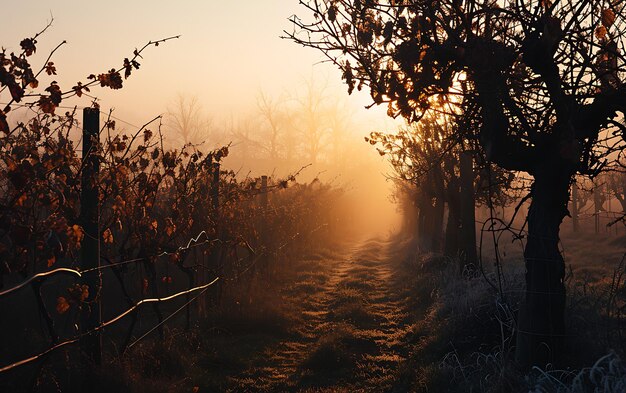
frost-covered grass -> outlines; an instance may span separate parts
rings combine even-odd
[[[514,361],[515,329],[517,310],[523,296],[523,262],[506,261],[500,282],[489,265],[485,270],[487,277],[495,287],[486,281],[479,269],[468,269],[464,275],[459,274],[457,261],[432,254],[411,257],[405,264],[406,278],[412,287],[411,297],[415,299],[416,321],[413,328],[416,344],[412,359],[406,366],[408,378],[413,380],[412,389],[416,391],[473,392],[626,392],[626,369],[623,362],[626,328],[625,306],[626,302],[625,266],[606,263],[604,270],[598,270],[591,274],[585,269],[580,275],[577,268],[567,282],[568,288],[567,320],[569,340],[569,349],[560,363],[522,373]]]
[[[610,353],[600,358],[590,367],[586,367],[576,371],[552,370],[545,370],[538,368],[534,368],[530,374],[526,377],[526,382],[529,386],[529,393],[585,393],[592,392],[596,393],[613,392],[626,392],[626,366],[621,357],[614,352]]]

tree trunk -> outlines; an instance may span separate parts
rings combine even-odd
[[[444,202],[442,198],[435,198],[432,213],[431,223],[430,227],[432,232],[432,237],[431,250],[435,252],[441,252],[443,247],[442,243],[443,237],[443,230],[444,210],[445,206]]]
[[[622,212],[626,213],[626,173],[624,173],[620,176],[622,176],[622,183],[623,181],[622,188],[623,191],[621,197],[619,198],[618,199],[622,208]]]
[[[574,181],[572,184],[572,200],[571,202],[572,210],[571,214],[573,226],[573,232],[576,233],[579,231],[579,219],[578,214],[579,216],[578,205],[578,187],[576,182]]]
[[[563,219],[567,214],[567,206],[569,199],[569,186],[572,175],[571,171],[559,166],[547,167],[535,172],[535,179],[531,190],[532,200],[528,215],[528,238],[524,254],[526,266],[526,290],[525,301],[519,311],[516,353],[516,360],[521,367],[540,366],[555,362],[561,353],[565,328],[564,319],[565,297],[564,275],[565,271],[564,261],[559,249],[559,228]]]
[[[445,238],[444,255],[454,258],[458,256],[459,252],[459,221],[456,215],[454,209],[456,209],[452,206],[453,202],[448,202],[448,214],[446,227],[445,234]]]
[[[432,243],[432,233],[430,230],[430,219],[432,215],[432,208],[429,204],[425,204],[420,207],[419,214],[419,221],[418,225],[419,227],[417,232],[418,238],[418,244],[420,251],[427,252],[431,251],[430,247]]]
[[[432,243],[432,233],[430,229],[430,224],[433,208],[428,198],[421,194],[417,197],[416,204],[418,213],[417,226],[417,244],[420,250],[426,252],[431,251],[430,247]]]
[[[626,197],[621,197],[617,196],[616,198],[620,204],[622,209],[622,212],[626,213]],[[625,188],[626,190],[626,185]]]
[[[460,166],[461,194],[460,208],[461,212],[461,253],[460,268],[462,272],[466,265],[476,264],[477,260],[476,241],[475,204],[474,177],[472,153],[466,152],[461,153]]]
[[[445,234],[444,251],[444,255],[455,258],[458,257],[460,253],[461,219],[461,192],[459,183],[459,179],[454,176],[453,169],[449,169],[448,172],[448,183],[445,191],[448,214]]]
[[[440,163],[432,168],[432,182],[431,184],[433,192],[433,217],[431,229],[433,234],[432,251],[437,252],[442,252],[444,248],[444,240],[443,236],[446,192],[446,188],[444,178],[444,174],[443,163]],[[450,187],[454,187],[452,184]]]
[[[598,234],[600,233],[600,213],[603,207],[602,194],[601,185],[594,185],[593,191],[594,209],[595,233]]]

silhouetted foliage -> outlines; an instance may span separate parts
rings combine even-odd
[[[560,222],[566,216],[570,182],[575,173],[595,175],[607,165],[612,152],[624,150],[626,135],[619,116],[626,110],[626,89],[622,83],[625,61],[624,44],[626,11],[622,3],[597,0],[575,2],[487,1],[354,1],[350,0],[322,1],[301,1],[310,19],[293,18],[295,29],[288,36],[297,43],[320,50],[341,69],[349,91],[368,86],[374,104],[388,104],[389,116],[403,116],[409,121],[419,121],[430,109],[455,113],[451,108],[460,108],[467,126],[460,130],[465,138],[479,142],[489,160],[505,169],[529,172],[534,178],[525,253],[527,276],[526,304],[519,313],[517,360],[526,365],[548,362],[558,354],[565,328],[563,317],[565,303],[564,264],[558,248]]]

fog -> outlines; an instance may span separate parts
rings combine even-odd
[[[110,111],[119,131],[132,132],[156,116],[163,114],[163,132],[170,148],[179,148],[190,142],[206,151],[219,145],[231,144],[230,154],[223,167],[236,171],[239,176],[289,176],[305,166],[296,180],[307,183],[315,178],[345,189],[360,217],[359,225],[363,232],[385,233],[396,227],[399,220],[395,206],[390,202],[391,184],[384,177],[391,170],[374,149],[362,140],[370,131],[395,130],[396,124],[386,116],[384,108],[364,109],[370,102],[365,90],[348,96],[338,71],[324,60],[321,54],[280,38],[284,31],[292,29],[289,19],[298,9],[296,1],[276,0],[267,2],[245,1],[235,3],[190,1],[181,3],[137,1],[132,3],[116,1],[108,2],[106,7],[96,3],[76,3],[62,0],[49,5],[49,9],[37,5],[38,1],[15,4],[12,18],[0,27],[8,51],[15,51],[21,39],[35,35],[53,18],[52,26],[38,39],[38,49],[32,64],[42,63],[56,46],[65,41],[52,56],[58,74],[40,78],[42,86],[56,80],[65,91],[92,73],[96,74],[121,65],[123,59],[149,41],[177,35],[181,37],[148,49],[140,60],[141,67],[126,80],[122,89],[93,88],[87,97],[64,101],[64,110],[74,105],[85,107],[96,101],[104,114]],[[186,129],[182,133],[175,116],[189,110]],[[16,110],[13,117],[25,115]]]
[[[0,315],[10,316],[0,326],[0,392],[90,391],[194,392],[233,391],[550,391],[555,387],[625,386],[626,322],[626,184],[624,142],[626,103],[626,9],[616,2],[506,2],[392,2],[317,0],[164,1],[154,0],[91,2],[28,0],[6,4],[1,25],[0,130]],[[373,107],[367,84],[386,106]],[[332,61],[343,64],[343,76]]]
[[[391,201],[392,184],[386,176],[390,169],[387,161],[362,138],[373,131],[394,129],[394,123],[374,111],[366,111],[360,101],[361,97],[354,99],[346,94],[342,85],[330,82],[329,72],[301,77],[298,84],[283,87],[279,94],[260,89],[253,93],[254,104],[229,115],[212,112],[202,105],[202,100],[197,96],[179,92],[168,104],[163,119],[163,131],[166,144],[174,148],[189,144],[202,151],[208,151],[229,144],[229,156],[224,160],[223,167],[236,172],[239,178],[265,176],[277,179],[285,179],[295,175],[297,183],[309,183],[316,180],[343,189],[353,211],[353,222],[364,237],[396,231],[400,222],[398,209]]]

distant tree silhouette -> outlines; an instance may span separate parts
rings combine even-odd
[[[533,176],[532,200],[528,215],[528,236],[524,254],[526,265],[526,296],[518,317],[516,359],[522,366],[558,361],[565,335],[565,264],[558,248],[560,223],[568,213],[569,186],[576,173],[594,176],[603,169],[611,151],[624,149],[626,134],[618,116],[626,111],[626,86],[621,82],[626,64],[625,52],[626,16],[623,3],[600,0],[570,1],[522,1],[510,2],[467,0],[395,0],[383,1],[341,0],[327,1],[311,0],[301,2],[311,20],[294,17],[294,31],[286,34],[297,43],[320,50],[341,69],[349,92],[368,86],[374,104],[387,104],[390,116],[403,116],[409,121],[419,121],[429,110],[445,108],[453,96],[470,121],[463,137],[479,142],[489,160],[507,170],[527,172]],[[466,89],[460,89],[461,79],[465,80]]]
[[[607,179],[608,188],[611,195],[619,201],[622,213],[626,213],[626,172],[620,172],[615,172],[608,174]]]
[[[305,82],[305,89],[303,93],[293,96],[295,114],[296,114],[293,125],[297,132],[300,136],[302,152],[308,161],[313,164],[317,164],[327,146],[329,130],[326,118],[328,114],[329,95],[327,81],[320,82],[313,79],[307,79]]]
[[[337,168],[344,168],[352,157],[350,149],[349,136],[351,130],[354,130],[355,126],[353,119],[354,117],[354,112],[353,108],[349,107],[348,103],[344,98],[334,97],[330,102],[328,110],[328,127],[329,131],[328,140],[328,149],[329,161],[337,166]]]
[[[176,144],[182,143],[186,145],[191,144],[199,144],[207,140],[212,136],[213,126],[212,120],[203,113],[202,107],[197,96],[187,96],[180,93],[173,104],[167,109],[166,124],[170,133],[169,139]]]
[[[303,85],[299,89],[274,97],[265,92],[260,92],[257,96],[256,110],[249,120],[249,132],[238,131],[232,135],[235,141],[248,144],[249,153],[273,168],[288,167],[295,167],[299,165],[312,164],[323,170],[331,166],[345,170],[350,161],[354,147],[348,141],[348,135],[357,128],[353,116],[353,110],[345,99],[334,95],[326,81],[315,78],[304,79]]]
[[[257,96],[257,110],[263,122],[262,129],[263,134],[261,142],[261,147],[267,154],[270,160],[275,160],[279,159],[281,148],[281,139],[289,132],[288,117],[289,115],[285,107],[283,98],[274,99],[264,92],[260,92]]]

